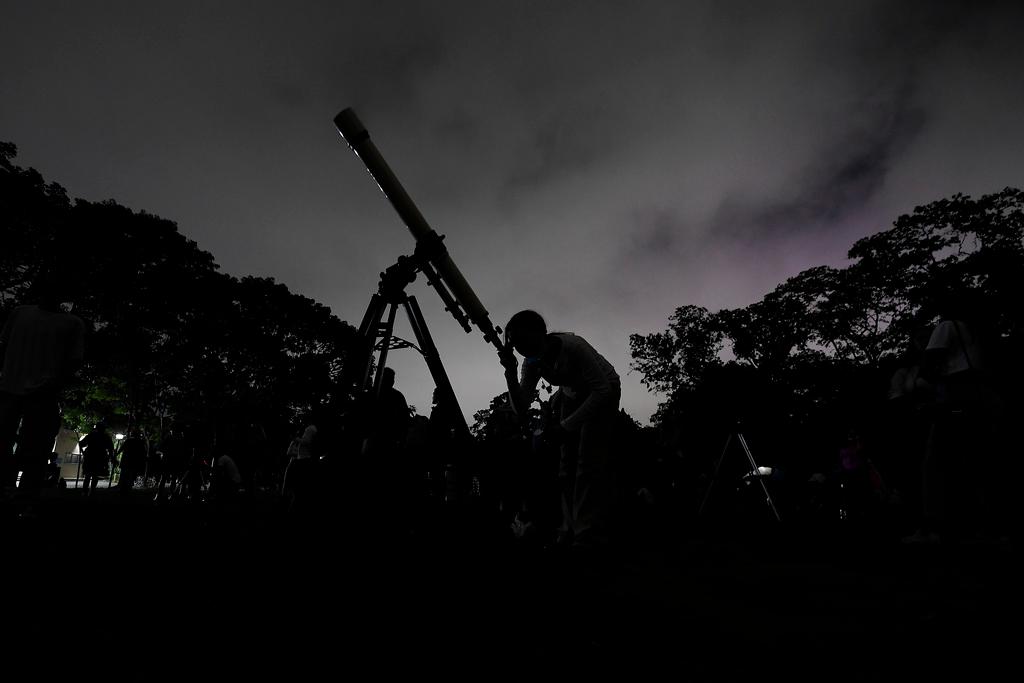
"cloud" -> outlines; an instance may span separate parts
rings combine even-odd
[[[599,106],[577,104],[561,108],[546,115],[527,132],[527,144],[520,147],[508,166],[499,194],[506,197],[517,196],[570,174],[583,172],[592,167],[608,154],[611,146],[607,142],[607,131],[610,127],[607,109]]]
[[[715,307],[746,305],[801,268],[842,259],[855,238],[884,228],[900,211],[956,191],[985,192],[1022,181],[1021,3],[927,2],[434,2],[362,0],[284,5],[269,2],[88,5],[20,4],[11,11],[16,31],[0,47],[0,59],[24,67],[0,71],[0,130],[20,147],[23,159],[80,197],[116,199],[172,218],[232,273],[271,275],[328,303],[343,319],[358,320],[383,268],[413,248],[412,239],[330,124],[340,107],[354,106],[387,159],[498,322],[524,306],[543,308],[559,326],[589,331],[624,372],[629,332],[658,330],[676,306],[690,302]],[[457,328],[422,282],[414,290],[445,357],[459,359],[449,369],[468,413],[502,390],[491,350]],[[402,371],[411,402],[430,405],[423,372]],[[631,377],[624,393],[640,418],[653,403]]]
[[[806,162],[787,185],[788,195],[775,196],[762,201],[753,201],[734,195],[725,198],[711,222],[710,233],[717,240],[771,240],[779,233],[797,233],[825,229],[864,208],[883,187],[891,169],[919,137],[926,123],[925,109],[914,103],[908,92],[873,107],[865,114],[850,111],[850,119],[858,122],[852,131],[837,130],[834,138],[819,150],[816,157]]]

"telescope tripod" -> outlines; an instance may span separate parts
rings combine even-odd
[[[359,339],[363,345],[360,372],[357,377],[361,390],[372,390],[374,397],[379,395],[389,350],[397,348],[413,348],[423,356],[439,394],[439,399],[454,423],[451,427],[455,429],[459,436],[469,438],[470,433],[455,393],[416,299],[404,291],[406,285],[414,280],[417,272],[430,268],[418,255],[400,257],[397,263],[382,273],[378,291],[372,296],[359,328]],[[415,344],[394,336],[395,321],[399,307],[405,310],[416,340]],[[379,351],[375,371],[371,382],[374,355]],[[427,276],[434,285],[432,273]],[[446,292],[441,296],[447,302]]]
[[[443,243],[444,238],[432,229],[373,143],[366,128],[351,109],[345,109],[333,119],[336,127],[351,149],[361,160],[381,191],[392,205],[417,242],[413,256],[403,256],[382,274],[377,294],[373,295],[359,330],[362,342],[361,357],[354,365],[357,373],[350,381],[364,391],[371,389],[376,397],[380,393],[388,352],[391,348],[414,347],[424,356],[438,392],[439,407],[447,414],[450,427],[454,430],[457,447],[469,449],[472,437],[451,384],[415,299],[403,290],[421,272],[443,301],[446,309],[467,333],[475,326],[483,333],[484,339],[501,353],[504,349],[500,339],[501,330],[492,324],[487,311],[453,260]],[[394,337],[394,321],[399,307],[405,308],[416,338],[416,345]],[[374,356],[379,349],[380,355],[372,385],[370,379]]]
[[[468,435],[469,431],[446,371],[427,327],[425,320],[414,296],[404,295],[400,301],[388,301],[378,294],[372,296],[360,329],[360,336],[369,347],[369,358],[379,351],[376,369],[371,382],[370,372],[373,364],[368,362],[363,372],[362,385],[364,389],[371,389],[375,395],[379,394],[389,350],[399,348],[413,348],[423,356],[436,386],[440,393],[439,399],[447,404],[456,424],[452,426],[458,431]],[[394,335],[394,326],[399,306],[404,308],[417,342],[411,343]]]
[[[745,477],[749,477],[757,481],[761,488],[766,503],[776,520],[781,522],[781,517],[769,492],[759,468],[743,434],[738,427],[729,433],[721,454],[717,461],[715,470],[699,509],[698,516],[703,517],[706,506],[710,498],[724,461],[734,438],[738,441],[746,457],[751,470]]]

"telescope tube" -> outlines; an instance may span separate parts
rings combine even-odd
[[[334,122],[341,135],[362,161],[382,192],[392,205],[414,237],[419,242],[429,240],[436,235],[370,139],[369,133],[351,108],[346,108],[335,117]],[[500,351],[503,347],[487,311],[438,238],[437,243],[440,248],[431,260],[434,267],[471,320],[484,333],[484,338]]]

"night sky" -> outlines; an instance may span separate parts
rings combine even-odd
[[[628,370],[628,334],[662,330],[675,306],[692,303],[715,309],[749,304],[801,269],[820,264],[841,265],[854,239],[886,228],[897,215],[956,192],[977,195],[1024,184],[1024,3],[967,2],[392,2],[7,2],[0,2],[0,139],[19,145],[18,163],[64,185],[72,196],[118,202],[172,219],[231,274],[270,276],[358,325],[381,270],[415,247],[412,238],[331,123],[336,112],[351,105],[431,225],[437,230],[498,325],[521,308],[536,308],[554,329],[581,333],[615,365],[623,379],[623,408],[645,423],[658,402]],[[410,290],[419,300],[468,416],[505,387],[496,355],[477,333],[464,334],[421,278]],[[392,353],[399,387],[422,414],[430,409],[430,375],[414,351]],[[413,338],[404,320],[396,334]]]

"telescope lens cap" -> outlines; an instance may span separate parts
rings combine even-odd
[[[365,127],[351,108],[346,108],[339,113],[333,120],[338,130],[349,145],[354,147],[369,138],[369,134]]]

